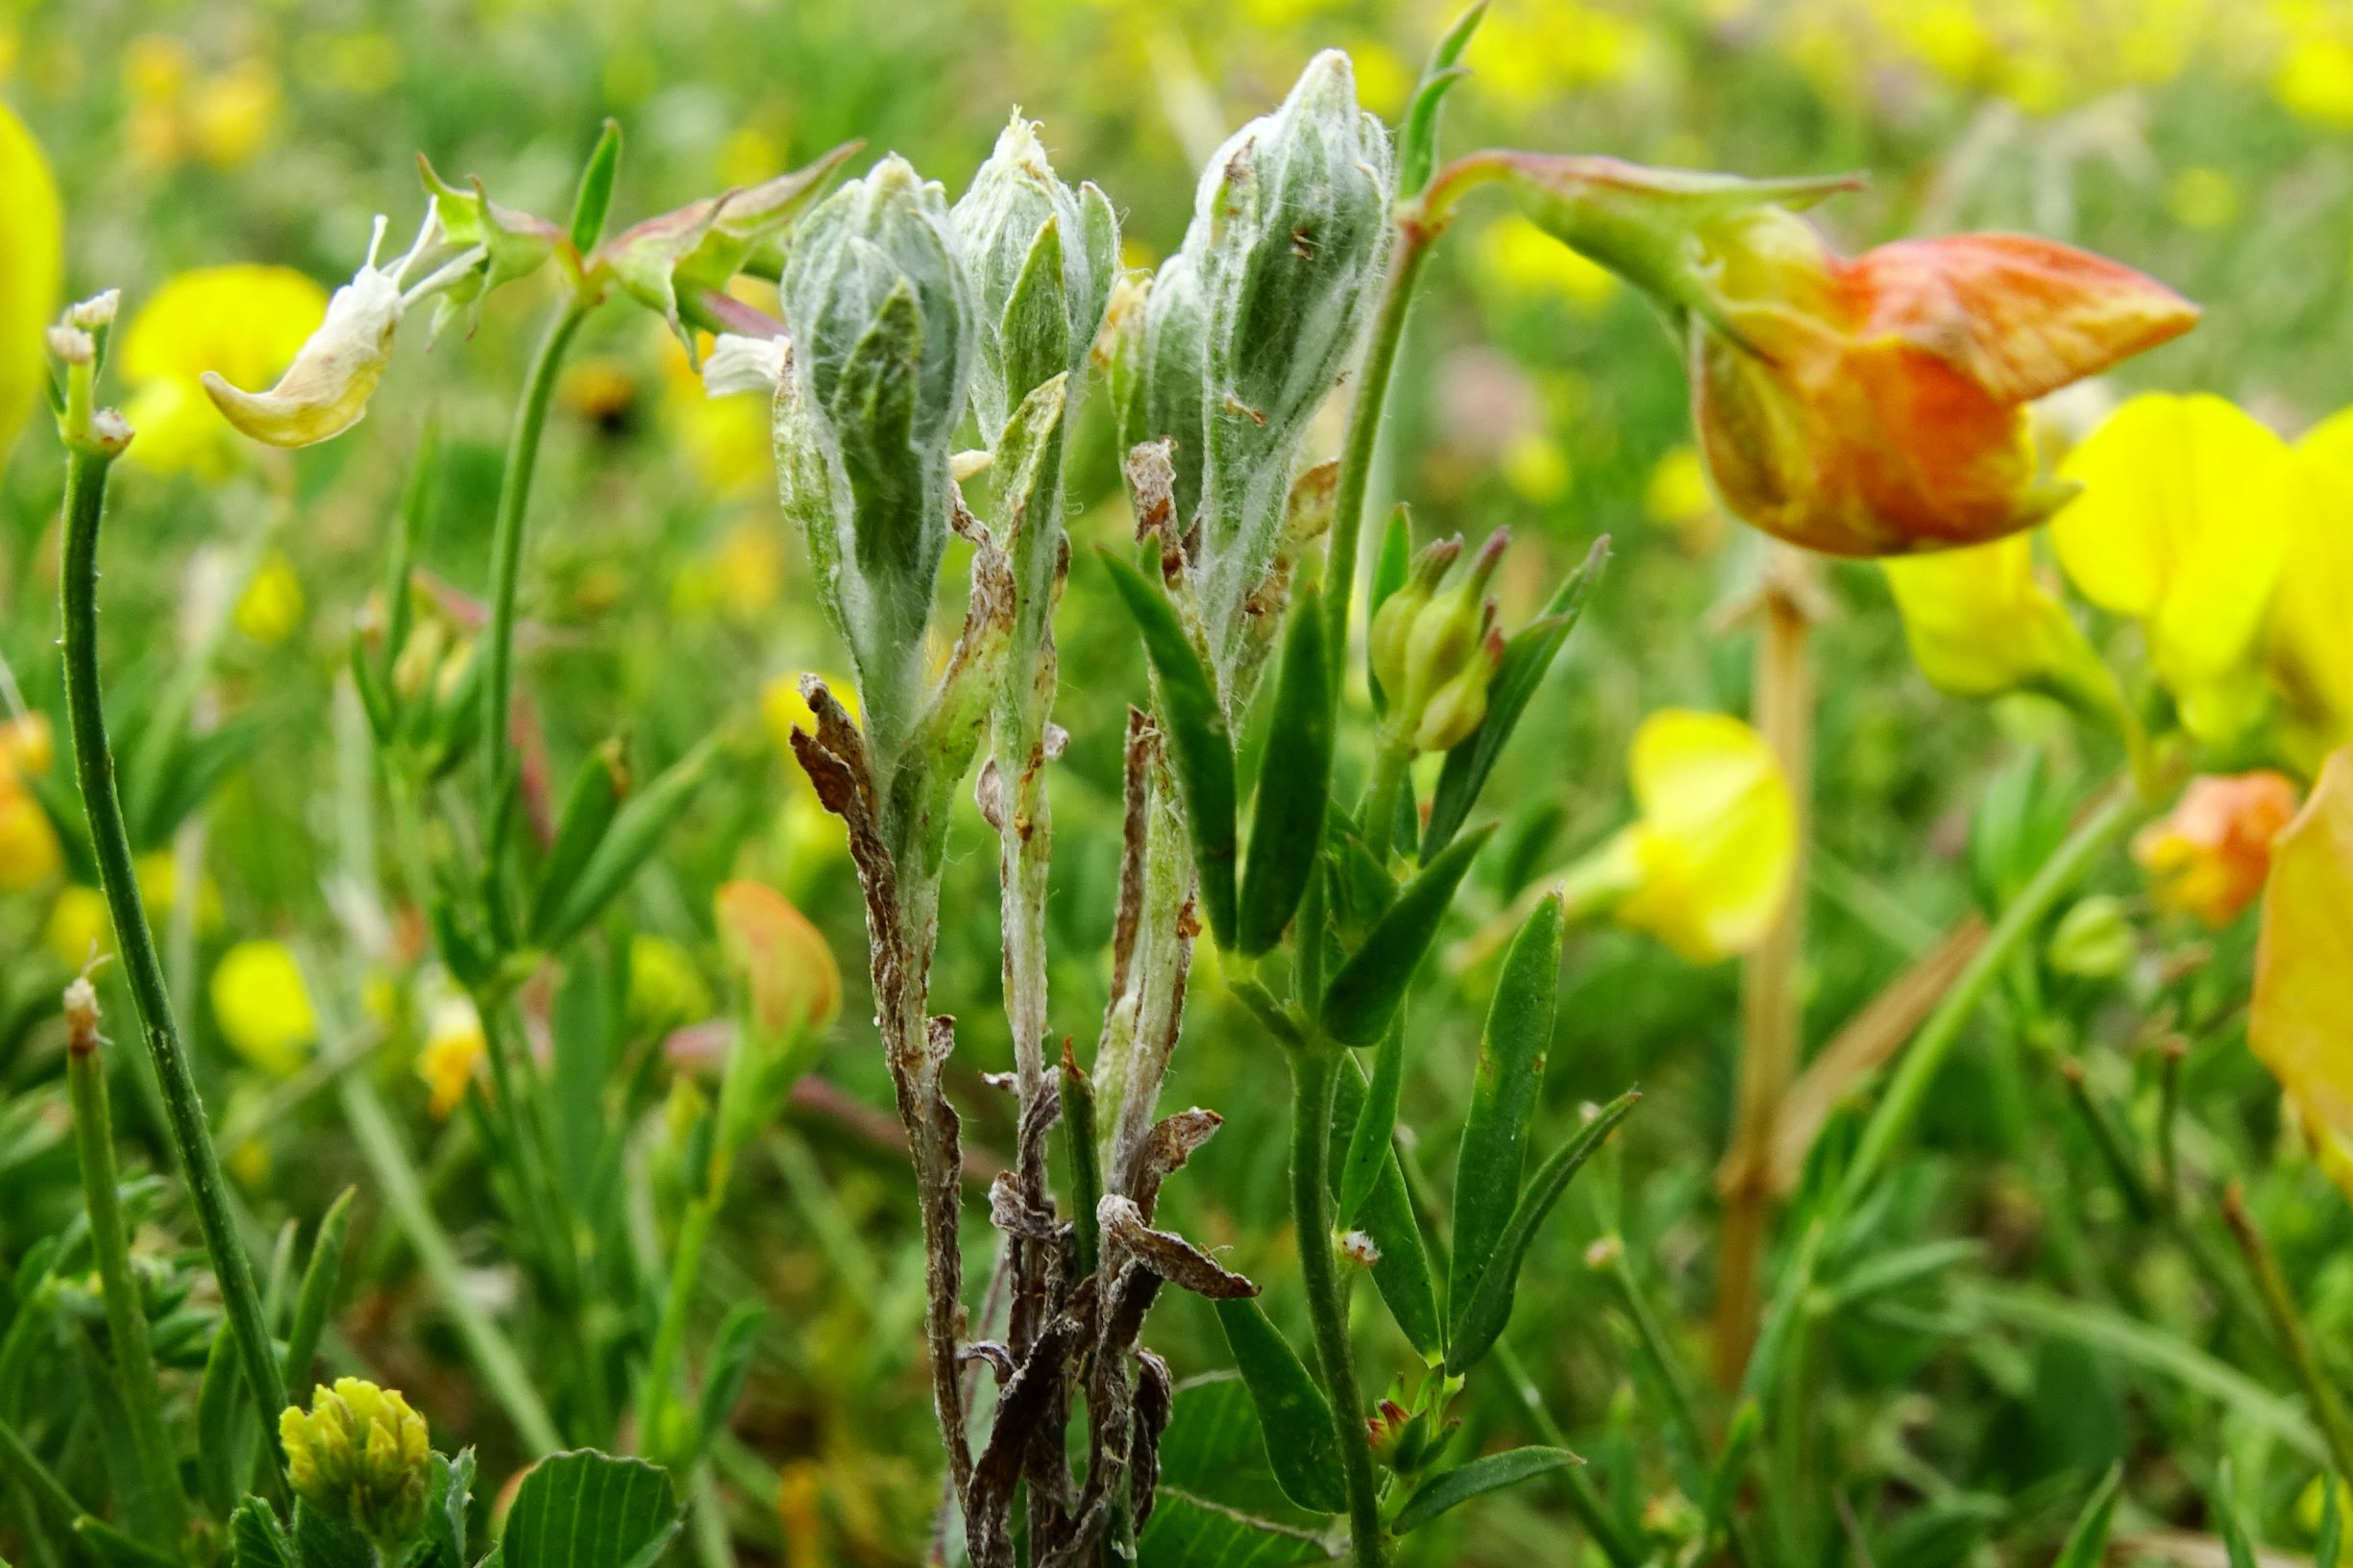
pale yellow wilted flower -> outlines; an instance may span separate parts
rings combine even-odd
[[[2143,624],[2155,673],[2175,699],[2185,728],[2200,741],[2222,742],[2245,733],[2261,715],[2265,689],[2256,653],[2287,542],[2288,520],[2305,502],[2304,481],[2283,440],[2220,397],[2149,394],[2127,401],[2066,457],[2059,473],[2083,487],[2049,525],[2059,559],[2070,580],[2092,602]]]
[[[267,382],[291,361],[327,311],[327,292],[309,278],[289,268],[254,264],[235,264],[193,270],[171,278],[130,318],[111,361],[132,392],[124,411],[137,436],[129,450],[132,459],[156,469],[218,477],[234,465],[235,447],[204,399],[203,378],[211,371],[252,383]]]
[[[385,370],[405,303],[396,271],[376,264],[386,223],[380,215],[363,266],[330,300],[324,321],[303,344],[284,375],[265,393],[245,392],[216,370],[207,369],[200,380],[204,390],[232,425],[250,437],[277,447],[297,448],[327,440],[357,424]]]

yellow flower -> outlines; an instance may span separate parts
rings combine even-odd
[[[625,1013],[632,1030],[658,1035],[707,1017],[714,1007],[710,992],[692,957],[674,941],[643,932],[632,939]]]
[[[2321,36],[2297,40],[2286,53],[2274,81],[2274,92],[2280,103],[2298,116],[2336,130],[2353,129],[2353,43]]]
[[[232,168],[248,160],[266,142],[278,117],[281,96],[278,81],[266,61],[250,58],[200,83],[188,107],[189,129],[196,153],[206,161],[219,168]]]
[[[0,773],[0,892],[23,892],[46,883],[58,874],[61,867],[61,853],[54,829],[37,798],[5,773]]]
[[[2031,534],[2020,533],[1984,545],[1938,553],[1886,560],[1881,563],[1901,617],[1913,659],[1929,682],[1953,697],[1989,698],[2018,689],[2033,689],[2102,708],[2117,702],[2113,680],[2060,600],[2035,572]]]
[[[1606,910],[1623,925],[1653,933],[1691,963],[1711,963],[1752,947],[1776,921],[1788,893],[1796,859],[1797,821],[1785,779],[1762,738],[1747,723],[1725,715],[1669,708],[1651,715],[1637,730],[1630,755],[1630,773],[1639,819],[1569,873],[1564,889],[1571,910]]]
[[[57,313],[62,267],[62,214],[57,186],[39,149],[27,129],[5,103],[0,103],[0,460],[4,458],[40,396],[46,371],[42,334]]]
[[[1513,213],[1491,222],[1480,236],[1481,257],[1489,274],[1510,291],[1534,298],[1564,296],[1582,311],[1595,311],[1615,294],[1618,282],[1614,273],[1560,244],[1525,217]]]
[[[764,884],[737,880],[721,885],[714,897],[715,921],[730,968],[745,991],[750,1026],[772,1041],[830,1027],[841,1006],[842,982],[837,963],[821,933],[781,894]]]
[[[2309,502],[2290,518],[2282,570],[2271,607],[2267,653],[2274,685],[2281,698],[2281,738],[2287,756],[2307,770],[2332,747],[2353,738],[2353,408],[2321,422],[2295,445]]]
[[[124,411],[136,434],[130,451],[138,460],[162,471],[194,471],[214,478],[227,473],[235,459],[231,432],[206,396],[201,378],[213,371],[241,385],[266,384],[290,363],[325,315],[329,296],[314,281],[288,268],[235,263],[184,273],[170,280],[137,311],[124,330],[116,361],[126,383],[135,390]]]
[[[40,775],[47,773],[54,762],[54,736],[50,721],[45,714],[36,711],[0,723],[0,783],[13,776]]]
[[[267,648],[282,642],[300,626],[306,602],[300,581],[283,551],[272,551],[262,561],[237,601],[233,614],[235,626],[245,637]]]
[[[2353,990],[2344,980],[2353,970],[2353,924],[2344,916],[2353,905],[2353,746],[2330,754],[2301,813],[2273,843],[2270,873],[2264,898],[2248,1034],[2249,1046],[2272,1072],[2325,1155],[2323,1166],[2353,1196],[2353,1160],[2344,1159],[2353,1137]]]
[[[415,1067],[418,1077],[429,1088],[429,1111],[437,1119],[446,1117],[458,1106],[487,1053],[486,1038],[477,1009],[464,995],[447,994],[435,1000],[430,1011],[427,1038],[418,1053]]]
[[[60,890],[44,927],[43,940],[53,957],[64,968],[77,969],[94,958],[112,951],[111,920],[103,894],[96,889],[76,884]]]
[[[209,992],[215,1018],[227,1042],[246,1061],[266,1071],[282,1076],[301,1067],[316,1037],[316,1021],[302,973],[292,952],[282,943],[253,939],[230,948],[212,974]]]
[[[314,1387],[310,1412],[289,1406],[280,1415],[279,1430],[292,1489],[301,1500],[355,1526],[380,1545],[405,1543],[423,1524],[429,1478],[429,1436],[426,1421],[399,1393],[359,1379],[341,1378],[331,1388]]]
[[[1568,456],[1557,440],[1539,430],[1528,430],[1512,438],[1502,453],[1500,467],[1505,479],[1522,498],[1535,504],[1548,504],[1558,501],[1569,492],[1573,476]]]
[[[2263,691],[2255,655],[2287,540],[2288,519],[2305,502],[2303,477],[2280,438],[2225,400],[2208,395],[2144,394],[2122,404],[2062,462],[2060,476],[2083,486],[2051,522],[2059,560],[2074,586],[2095,604],[2143,623],[2156,674],[2173,696],[2185,727],[2200,741],[2222,742],[2243,734],[2261,713]]]
[[[2276,838],[2297,813],[2296,786],[2283,774],[2266,770],[2236,775],[2202,775],[2192,780],[2169,816],[2144,828],[2133,841],[2132,854],[2149,874],[2152,899],[2160,908],[2191,914],[2213,930],[2229,925],[2263,890]]]

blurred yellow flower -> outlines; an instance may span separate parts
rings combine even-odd
[[[662,331],[663,423],[671,438],[685,454],[705,484],[722,495],[731,497],[768,497],[773,494],[772,417],[768,399],[739,395],[710,397],[683,347],[672,333]]]
[[[1639,819],[1566,872],[1562,890],[1571,913],[1606,913],[1627,927],[1650,932],[1692,963],[1711,963],[1753,947],[1779,915],[1794,873],[1798,827],[1786,781],[1761,736],[1747,723],[1726,715],[1668,708],[1647,717],[1636,732],[1630,754],[1630,775]]]
[[[713,549],[682,566],[673,584],[672,603],[682,615],[715,612],[727,621],[747,625],[755,623],[775,606],[785,585],[786,552],[776,525],[765,518],[746,519],[734,524]]]
[[[234,626],[249,639],[267,648],[282,642],[300,627],[306,603],[300,581],[284,552],[273,550],[267,554],[241,594],[233,610]]]
[[[2236,775],[2200,775],[2190,782],[2169,816],[2144,828],[2133,840],[2132,854],[2149,875],[2151,901],[2161,909],[2192,915],[2213,930],[2227,926],[2262,893],[2275,839],[2297,813],[2296,786],[2282,773],[2266,770]]]
[[[5,103],[0,103],[0,461],[4,459],[38,401],[47,373],[42,335],[58,310],[62,266],[62,212],[56,184],[40,150],[21,121]]]
[[[0,723],[0,785],[16,776],[37,776],[46,774],[53,765],[55,756],[53,728],[46,713],[32,711]]]
[[[2343,410],[2314,428],[2295,446],[2308,499],[2288,520],[2288,538],[2268,627],[2268,659],[2281,708],[2280,738],[2285,754],[2307,772],[2333,747],[2353,739],[2353,409]]]
[[[2331,129],[2353,129],[2353,40],[2322,36],[2308,36],[2292,42],[2281,60],[2273,86],[2276,99],[2292,113]]]
[[[2190,228],[2211,230],[2224,228],[2236,218],[2242,207],[2238,184],[2227,172],[2208,166],[2193,166],[2177,172],[2168,190],[2168,209],[2175,219]]]
[[[1639,22],[1581,0],[1534,0],[1528,4],[1494,10],[1471,43],[1465,62],[1477,75],[1483,91],[1509,107],[1525,109],[1560,100],[1581,88],[1621,82],[1636,74],[1652,42]]]
[[[2264,897],[2252,1005],[2246,1028],[2250,1048],[2270,1069],[2327,1157],[2321,1164],[2352,1196],[2353,1087],[2353,990],[2344,980],[2353,970],[2353,923],[2344,915],[2353,905],[2353,746],[2331,753],[2303,810],[2272,845],[2270,877]]]
[[[427,1037],[418,1052],[414,1070],[429,1090],[429,1110],[435,1118],[446,1118],[461,1101],[487,1053],[486,1039],[477,1008],[466,996],[451,993],[435,999],[429,1014]]]
[[[157,33],[134,37],[122,50],[122,78],[129,104],[126,132],[134,159],[161,168],[193,159],[230,169],[248,160],[266,143],[277,123],[282,96],[275,71],[266,60],[248,57],[216,73],[201,74],[187,47],[178,39]]]
[[[301,971],[293,953],[281,942],[250,939],[229,949],[214,969],[208,989],[213,1014],[225,1040],[247,1062],[272,1074],[286,1075],[301,1067],[316,1039],[316,1020]]]
[[[1501,453],[1500,469],[1507,482],[1524,500],[1542,505],[1557,502],[1569,492],[1573,476],[1570,461],[1559,442],[1542,430],[1526,430],[1513,437]]]
[[[2126,401],[2066,458],[2058,473],[2083,488],[2051,521],[2052,537],[2067,577],[2095,604],[2143,623],[2156,674],[2175,698],[2185,728],[2200,741],[2222,742],[2243,734],[2262,712],[2263,689],[2255,655],[2287,540],[2288,521],[2304,502],[2301,478],[2284,441],[2220,397],[2151,394]]]
[[[1480,258],[1488,275],[1507,290],[1533,297],[1561,295],[1581,310],[1592,311],[1608,302],[1619,286],[1615,274],[1558,242],[1527,218],[1516,213],[1497,218],[1481,233]]]
[[[61,870],[61,852],[53,827],[39,801],[16,780],[0,774],[0,892],[21,893],[51,881]]]
[[[43,943],[61,966],[73,970],[112,950],[110,917],[103,894],[95,888],[75,884],[61,889],[53,904],[43,930]]]
[[[275,74],[265,61],[249,58],[200,83],[188,105],[188,122],[193,150],[202,160],[221,168],[232,168],[248,160],[266,143],[278,118],[282,93]]]
[[[630,943],[628,987],[625,1010],[630,1028],[641,1033],[658,1035],[708,1017],[715,1007],[709,988],[692,957],[674,942],[655,935],[640,932]]]
[[[2095,710],[2119,711],[2121,700],[2111,674],[2057,597],[2035,571],[2032,533],[2019,533],[1980,546],[1881,562],[1901,618],[1912,658],[1932,685],[1953,697],[1988,698],[2022,689],[2039,690]]]
[[[202,376],[214,371],[237,386],[264,385],[275,381],[325,317],[329,295],[314,281],[288,268],[253,264],[233,264],[191,271],[171,279],[135,314],[123,333],[115,362],[133,394],[124,411],[136,434],[129,453],[153,468],[221,478],[235,462],[238,446],[203,388]]]
[[[1680,443],[1663,453],[1652,470],[1644,488],[1644,512],[1651,522],[1674,531],[1686,551],[1704,551],[1722,536],[1725,517],[1708,480],[1704,461],[1695,446]]]

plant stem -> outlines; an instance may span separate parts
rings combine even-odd
[[[2309,1397],[2340,1475],[2353,1475],[2353,1429],[2338,1392],[2315,1353],[2290,1286],[2274,1255],[2245,1207],[2243,1194],[2235,1185],[2226,1190],[2222,1202],[2223,1215],[2247,1262],[2280,1343]]]
[[[104,1064],[100,1053],[94,999],[80,1013],[69,998],[68,1076],[92,1250],[99,1274],[111,1349],[147,1488],[172,1549],[178,1551],[187,1525],[187,1501],[162,1413],[162,1401],[150,1340],[148,1321],[130,1271],[128,1248],[120,1208]]]
[[[236,1338],[239,1360],[271,1436],[270,1454],[283,1480],[274,1417],[287,1403],[249,1258],[238,1241],[200,1096],[177,1029],[154,937],[142,907],[102,707],[97,650],[97,545],[110,453],[72,445],[68,456],[61,593],[67,707],[79,786],[124,971],[162,1091],[169,1127],[204,1241]]]
[[[1737,1388],[1757,1332],[1759,1264],[1772,1213],[1771,1156],[1784,1102],[1796,1073],[1803,1016],[1795,977],[1802,946],[1810,818],[1814,700],[1809,650],[1811,618],[1805,603],[1806,559],[1796,550],[1777,545],[1769,556],[1761,590],[1762,635],[1753,682],[1754,721],[1786,779],[1796,829],[1796,867],[1774,924],[1743,962],[1741,1051],[1733,1135],[1721,1178],[1726,1204],[1713,1328],[1714,1370],[1720,1387]]]
[[[682,1215],[665,1294],[663,1309],[641,1385],[639,1446],[667,1461],[671,1435],[665,1428],[675,1400],[674,1382],[682,1356],[687,1318],[699,1276],[702,1257],[721,1205],[721,1192],[713,1190],[690,1199]]]
[[[512,782],[512,754],[509,738],[514,627],[527,512],[538,451],[562,360],[591,304],[569,300],[550,327],[529,367],[509,442],[492,534],[492,577],[482,709],[482,739],[485,786],[483,814],[484,881],[494,889],[502,857]]]
[[[1358,393],[1350,411],[1336,482],[1324,582],[1327,646],[1336,660],[1345,658],[1363,514],[1388,393],[1419,276],[1444,222],[1428,219],[1419,205],[1400,216],[1386,282],[1360,373]],[[1345,682],[1335,679],[1331,686],[1336,708]]]
[[[1343,1061],[1337,1047],[1320,1041],[1292,1049],[1293,1105],[1291,1177],[1294,1220],[1322,1379],[1333,1415],[1348,1496],[1354,1562],[1361,1568],[1381,1568],[1385,1560],[1378,1494],[1354,1368],[1344,1301],[1338,1277],[1332,1227],[1328,1168],[1336,1072]]]
[[[1399,803],[1413,755],[1409,745],[1395,745],[1385,739],[1379,741],[1360,825],[1385,863],[1395,847],[1393,830]]]
[[[504,1409],[533,1455],[551,1454],[563,1446],[556,1429],[512,1344],[468,1294],[453,1248],[434,1218],[416,1171],[372,1083],[362,1073],[349,1073],[338,1085],[346,1120],[374,1176],[380,1192],[494,1397]]]
[[[1593,1543],[1614,1568],[1639,1568],[1648,1556],[1641,1544],[1630,1538],[1609,1512],[1581,1465],[1572,1464],[1553,1473],[1564,1490],[1571,1509]],[[1509,1381],[1538,1437],[1549,1446],[1568,1449],[1567,1434],[1547,1407],[1527,1369],[1507,1338],[1499,1338],[1493,1354],[1504,1376]]]

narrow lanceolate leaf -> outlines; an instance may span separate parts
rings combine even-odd
[[[690,804],[718,754],[718,737],[713,735],[620,807],[609,829],[582,868],[570,892],[539,936],[547,946],[558,946],[589,925],[636,874]]]
[[[1731,1419],[1709,1481],[1703,1518],[1703,1540],[1712,1542],[1723,1537],[1729,1529],[1732,1507],[1738,1495],[1749,1456],[1761,1431],[1761,1408],[1753,1399],[1742,1403]]]
[[[1105,551],[1102,558],[1126,607],[1139,625],[1158,685],[1158,701],[1192,842],[1202,907],[1218,945],[1234,946],[1237,921],[1237,792],[1232,743],[1213,678],[1186,634],[1173,607],[1134,566]]]
[[[1248,863],[1241,879],[1236,945],[1240,954],[1256,957],[1275,945],[1296,911],[1320,849],[1329,796],[1333,743],[1332,680],[1317,591],[1310,584],[1301,590],[1292,608],[1253,818]]]
[[[287,1335],[283,1371],[288,1388],[298,1389],[307,1385],[312,1360],[337,1287],[356,1188],[346,1188],[332,1204],[319,1225],[298,1295],[294,1314]]]
[[[1321,1021],[1328,1034],[1344,1044],[1360,1047],[1377,1041],[1401,1005],[1412,973],[1434,942],[1457,888],[1492,830],[1491,825],[1465,837],[1431,862],[1404,888],[1357,950],[1332,978],[1324,997]]]
[[[1528,1479],[1581,1463],[1577,1456],[1565,1449],[1530,1446],[1490,1455],[1429,1479],[1409,1496],[1391,1528],[1402,1537],[1461,1503]]]
[[[1397,191],[1401,201],[1418,195],[1430,180],[1435,163],[1442,101],[1453,86],[1470,73],[1458,61],[1488,9],[1488,0],[1477,0],[1451,26],[1429,59],[1400,128],[1398,149],[1399,162]]]
[[[2105,1550],[2119,1495],[2121,1466],[2112,1466],[2090,1497],[2071,1529],[2052,1568],[2098,1568],[2105,1559]]]
[[[1381,1041],[1363,1105],[1348,1142],[1337,1194],[1336,1225],[1343,1230],[1350,1228],[1390,1160],[1402,1083],[1405,1049],[1405,1012],[1400,1008]]]
[[[2314,1551],[2314,1568],[2337,1568],[2342,1547],[2343,1531],[2340,1507],[2339,1482],[2334,1474],[2324,1474],[2321,1517]]]
[[[1427,1362],[1435,1365],[1443,1354],[1444,1342],[1427,1251],[1393,1144],[1385,1142],[1384,1155],[1370,1189],[1356,1217],[1355,1226],[1373,1241],[1379,1255],[1370,1267],[1375,1286],[1397,1327]],[[1334,1106],[1334,1137],[1327,1178],[1336,1189],[1339,1187],[1345,1149],[1354,1145],[1354,1130],[1360,1118],[1368,1090],[1351,1063],[1337,1071]]]
[[[714,1337],[698,1397],[697,1434],[698,1451],[724,1429],[738,1404],[751,1369],[752,1355],[768,1314],[764,1306],[756,1302],[742,1302],[729,1311]]]
[[[1638,1092],[1630,1091],[1608,1104],[1534,1175],[1480,1275],[1468,1305],[1462,1310],[1445,1357],[1446,1371],[1458,1375],[1483,1358],[1492,1347],[1508,1320],[1518,1274],[1534,1235],[1574,1176],[1641,1098]]]
[[[608,117],[579,181],[569,233],[576,250],[584,256],[601,240],[611,204],[622,143],[622,131],[617,121]]]
[[[1510,1218],[1518,1195],[1529,1128],[1538,1097],[1554,1023],[1563,939],[1562,901],[1556,893],[1543,899],[1518,932],[1504,961],[1487,1016],[1475,1076],[1472,1100],[1458,1155],[1452,1224],[1454,1250],[1448,1290],[1450,1325],[1458,1328],[1479,1278]]]
[[[597,746],[580,766],[567,793],[550,849],[540,870],[527,926],[534,941],[542,938],[571,894],[596,849],[602,842],[628,793],[628,774],[622,742],[616,737]]]
[[[1216,1301],[1218,1317],[1256,1412],[1271,1468],[1286,1496],[1300,1507],[1331,1514],[1346,1507],[1332,1406],[1294,1350],[1253,1297]]]
[[[679,1528],[680,1510],[665,1472],[642,1460],[618,1458],[582,1449],[550,1456],[529,1472],[518,1491],[501,1541],[502,1568],[647,1568],[658,1558]]]
[[[1584,601],[1607,558],[1609,541],[1605,535],[1596,541],[1585,559],[1556,592],[1541,615],[1509,640],[1490,686],[1487,716],[1472,735],[1449,751],[1434,795],[1421,847],[1422,862],[1429,866],[1451,842],[1467,818],[1512,732],[1581,616]]]
[[[2229,1568],[2259,1568],[2258,1556],[2235,1506],[2233,1467],[2226,1458],[2219,1467],[2209,1505],[2210,1514],[2215,1520],[2225,1548]]]

